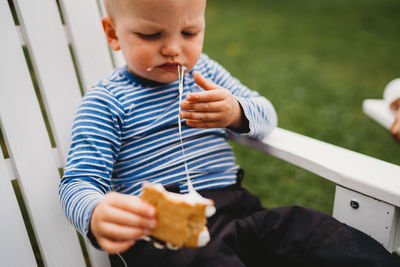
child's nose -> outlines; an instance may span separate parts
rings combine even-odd
[[[161,47],[161,53],[163,56],[167,56],[174,57],[179,55],[181,51],[181,49],[179,44],[177,41],[173,41],[165,44]]]

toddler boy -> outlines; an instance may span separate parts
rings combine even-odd
[[[244,86],[221,66],[202,53],[205,24],[204,17],[206,0],[104,0],[108,15],[101,20],[110,47],[114,50],[121,50],[127,64],[96,84],[85,96],[77,112],[72,133],[72,141],[65,173],[59,188],[60,198],[68,218],[75,227],[95,245],[110,253],[112,266],[123,266],[119,253],[129,266],[357,266],[394,266],[399,262],[374,240],[320,212],[298,207],[287,207],[267,210],[261,207],[259,200],[241,187],[242,173],[235,162],[233,152],[226,140],[227,132],[263,139],[277,124],[276,112],[268,100]],[[208,222],[211,238],[210,244],[202,248],[173,251],[155,249],[152,244],[140,239],[156,226],[155,209],[139,198],[143,182],[162,183],[168,190],[184,193],[188,190],[185,169],[186,160],[193,185],[200,194],[215,201],[217,212]],[[178,66],[188,68],[184,78],[184,98],[179,116],[183,119],[182,139],[185,150],[185,159],[182,152],[178,132]]]

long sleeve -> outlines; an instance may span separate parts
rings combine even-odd
[[[119,151],[121,143],[121,132],[120,132],[123,110],[120,104],[107,90],[100,88],[95,88],[86,95],[83,99],[75,117],[72,133],[72,141],[63,178],[59,186],[59,193],[61,202],[68,219],[84,236],[88,233],[91,214],[94,208],[102,199],[106,193],[111,191],[111,178],[113,170],[113,166]]]

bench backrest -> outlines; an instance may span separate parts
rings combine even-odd
[[[2,39],[0,46],[0,116],[1,134],[5,144],[0,152],[6,155],[0,155],[0,208],[1,218],[0,237],[0,258],[3,266],[33,266],[38,265],[53,266],[82,266],[86,265],[77,233],[65,218],[59,203],[57,188],[68,150],[70,137],[70,129],[75,111],[85,89],[111,71],[118,58],[113,58],[103,35],[100,22],[102,7],[98,0],[67,0],[63,1],[47,0],[34,1],[30,0],[0,0],[0,35]],[[105,254],[86,246],[92,266],[109,266],[108,260]],[[20,205],[26,205],[27,217],[24,222],[20,210]],[[28,235],[25,224],[31,224],[33,232]],[[21,192],[21,197],[17,200],[15,191]]]

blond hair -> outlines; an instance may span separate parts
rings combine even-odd
[[[115,14],[115,12],[121,8],[122,4],[126,3],[129,1],[127,0],[103,0],[104,6],[106,10],[108,16],[116,15]]]
[[[112,6],[113,3],[111,3],[115,1],[111,0],[103,0],[104,6],[107,13],[109,15],[111,14]]]

